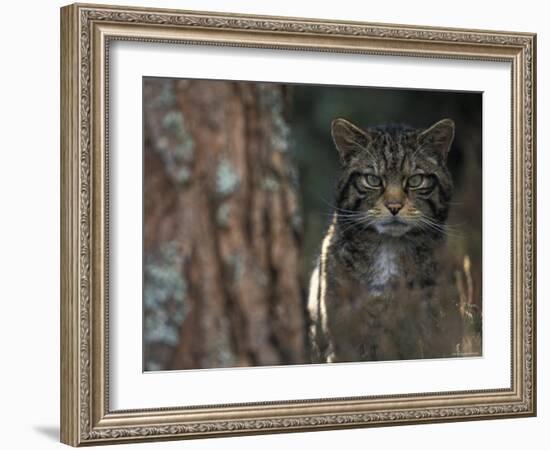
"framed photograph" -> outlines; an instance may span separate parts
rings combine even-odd
[[[536,415],[535,281],[536,273],[535,99],[536,35],[529,33],[456,29],[75,4],[61,9],[61,169],[62,175],[61,322],[61,441],[78,445],[530,416]]]

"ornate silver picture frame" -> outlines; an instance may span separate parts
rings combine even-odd
[[[61,441],[73,446],[157,440],[320,430],[359,427],[534,416],[536,412],[536,206],[536,35],[528,33],[423,27],[217,13],[74,4],[61,9]],[[466,64],[481,61],[504,62],[510,66],[511,118],[507,126],[511,131],[511,148],[500,150],[511,159],[510,184],[500,188],[510,193],[511,298],[501,300],[510,304],[510,343],[509,386],[479,389],[398,393],[389,395],[356,395],[343,397],[272,400],[263,399],[206,405],[189,404],[132,409],[116,409],[112,407],[110,335],[109,297],[111,248],[109,240],[109,186],[117,172],[110,172],[109,146],[110,48],[118,40],[169,45],[228,47],[262,49],[267,52],[290,51],[300,54],[326,52],[335,54],[378,55],[389,57],[409,57],[420,63],[428,59],[462,61]],[[484,296],[491,296],[491,285],[485,285]]]

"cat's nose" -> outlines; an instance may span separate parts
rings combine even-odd
[[[402,208],[403,206],[403,204],[398,202],[386,202],[385,204],[386,208],[390,211],[393,216],[397,215]]]

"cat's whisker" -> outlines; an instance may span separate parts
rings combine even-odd
[[[352,216],[345,217],[339,216],[338,215],[337,222],[341,224],[349,224],[361,222],[370,217],[368,216],[364,215]]]
[[[465,224],[464,222],[458,223],[449,223],[447,221],[445,225],[450,229],[460,231],[463,227]]]
[[[440,233],[446,236],[453,237],[457,238],[462,236],[462,234],[458,232],[448,228],[446,224],[441,224],[423,215],[418,218],[418,220],[421,224],[425,226],[424,229],[428,228],[429,229]]]
[[[336,211],[346,213],[353,213],[358,212],[355,210],[351,210],[339,207],[325,200],[324,198],[320,197],[319,198],[319,199],[333,210]]]
[[[429,221],[437,225],[442,225],[446,227],[446,229],[456,230],[460,230],[463,225],[465,225],[465,223],[464,222],[458,223],[452,223],[446,222],[443,224],[438,223],[440,222],[436,222],[432,219],[427,216],[423,215],[424,218]]]
[[[349,221],[341,222],[342,227],[341,231],[343,232],[356,226],[359,226],[364,224],[364,221],[358,220],[352,220],[354,221]]]
[[[326,216],[332,217],[336,214],[340,217],[361,217],[366,213],[362,212],[359,212],[355,214],[349,213],[343,213],[332,212],[328,213],[321,213]]]
[[[347,222],[345,221],[351,222],[363,219],[367,216],[363,215],[351,216],[340,216],[339,214],[338,219],[338,221],[341,222]]]
[[[352,212],[346,213],[338,212],[333,213],[339,216],[363,216],[369,213],[362,211],[356,211]]]
[[[445,227],[445,226],[438,224],[426,218],[420,218],[419,220],[426,225],[431,228],[435,230],[438,230],[442,232],[446,232],[447,231]]]
[[[344,224],[348,224],[348,226],[342,229],[341,232],[343,234],[352,230],[353,228],[358,227],[367,227],[373,224],[374,218],[366,215],[361,219],[353,220],[346,221],[348,222],[343,222]]]
[[[430,231],[441,234],[446,236],[447,234],[445,231],[441,229],[436,227],[432,224],[427,222],[421,221],[419,222],[420,228],[424,231]]]
[[[447,230],[447,231],[450,230],[456,229],[456,227],[453,227],[446,223],[444,224],[438,223],[440,222],[435,222],[434,220],[429,218],[430,217],[423,216],[422,219],[423,220],[429,223],[435,227],[441,228]]]

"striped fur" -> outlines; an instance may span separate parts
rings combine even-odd
[[[404,127],[388,127],[361,129],[342,119],[333,121],[332,134],[342,162],[342,173],[336,188],[336,209],[322,244],[318,262],[311,276],[307,307],[310,319],[309,338],[314,362],[327,362],[388,359],[397,354],[399,358],[410,356],[418,349],[401,344],[386,345],[388,338],[401,343],[400,328],[392,323],[391,316],[384,317],[399,300],[397,290],[405,286],[423,289],[434,284],[437,277],[437,263],[433,255],[444,241],[445,224],[452,192],[452,180],[446,166],[446,159],[454,134],[454,125],[449,119],[444,120],[427,129],[415,129]],[[428,323],[438,306],[428,291],[422,291],[419,302],[410,309],[418,315],[419,327],[404,325],[404,329],[429,329]],[[376,335],[389,331],[389,336]],[[391,350],[380,350],[385,345]]]

